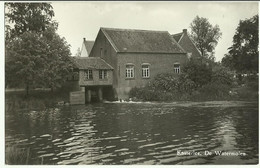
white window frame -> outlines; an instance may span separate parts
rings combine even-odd
[[[127,79],[131,79],[134,78],[135,74],[134,76],[134,65],[132,64],[126,64],[126,77]]]
[[[107,79],[107,70],[99,70],[99,79]]]
[[[174,73],[175,73],[179,74],[180,72],[180,63],[174,63]],[[177,65],[179,66],[176,66]]]
[[[84,80],[93,80],[93,71],[90,69],[88,69],[84,71]]]
[[[142,78],[150,78],[150,65],[151,64],[145,63],[141,65],[142,67]]]

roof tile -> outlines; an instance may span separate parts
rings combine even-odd
[[[110,41],[116,46],[117,52],[138,52],[159,53],[185,53],[185,52],[178,43],[174,40],[173,39],[167,31],[159,31],[143,30],[125,29],[105,28],[101,28],[101,29]]]
[[[113,67],[107,63],[102,59],[98,57],[76,57],[75,60],[76,66],[80,69],[113,69]]]

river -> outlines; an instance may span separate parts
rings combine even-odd
[[[22,148],[26,148],[30,150],[30,155],[29,164],[46,164],[50,165],[55,164],[97,164],[112,165],[139,164],[151,165],[158,164],[166,164],[170,165],[181,164],[187,165],[200,164],[209,164],[213,165],[224,164],[257,164],[259,151],[258,146],[259,119],[258,106],[258,102],[233,102],[224,101],[222,102],[204,102],[142,103],[123,103],[115,102],[97,103],[86,105],[62,106],[47,107],[41,103],[30,102],[25,104],[14,102],[7,102],[5,116],[5,140],[6,146],[11,146],[15,145]]]

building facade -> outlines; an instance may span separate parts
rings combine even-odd
[[[131,89],[135,87],[143,87],[157,75],[163,73],[167,73],[171,72],[177,74],[181,73],[183,65],[191,57],[199,58],[201,55],[199,51],[188,34],[185,28],[182,33],[171,35],[166,31],[135,30],[131,29],[99,28],[100,29],[94,42],[83,40],[81,57],[75,58],[76,72],[78,72],[78,84],[82,91],[85,91],[87,103],[95,96],[100,100],[104,98],[108,100],[116,100],[129,98],[128,95]]]
[[[130,90],[135,87],[143,87],[158,74],[168,72],[180,73],[182,65],[188,60],[187,53],[175,40],[167,31],[157,31],[139,30],[121,29],[101,28],[99,31],[89,57],[96,57],[100,58],[113,67],[113,79],[112,83],[113,95],[114,99],[126,99]]]
[[[94,41],[90,41],[85,39],[87,38],[83,38],[83,43],[82,44],[80,57],[89,57],[89,55],[91,51],[94,44]]]

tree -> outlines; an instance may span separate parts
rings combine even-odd
[[[6,80],[6,85],[13,87],[25,87],[27,95],[28,95],[29,88],[38,87],[49,87],[53,89],[59,87],[66,79],[70,70],[72,69],[72,63],[70,57],[70,45],[66,42],[65,38],[61,38],[56,32],[58,25],[50,19],[54,14],[50,5],[46,3],[35,4],[27,3],[23,4],[15,3],[8,3],[9,7],[9,12],[7,16],[10,21],[14,21],[14,26],[6,26],[6,35],[9,35],[5,42],[6,52],[5,66]],[[28,10],[22,10],[23,5]],[[16,13],[20,16],[15,17]]]
[[[54,89],[61,86],[66,79],[69,73],[72,68],[72,63],[70,57],[70,45],[68,45],[64,38],[59,37],[54,28],[50,28],[44,31],[43,36],[42,36],[37,33],[30,32],[26,32],[9,42],[6,46],[6,82],[12,87],[20,87],[25,86],[27,95],[30,87],[48,87]]]
[[[184,75],[186,76],[185,79],[189,79],[194,82],[196,88],[200,87],[210,82],[212,77],[212,68],[209,64],[202,62],[198,61],[195,59],[190,59],[184,66],[182,70],[182,75]]]
[[[33,31],[39,33],[44,31],[47,27],[53,23],[52,20],[53,15],[54,17],[54,12],[52,7],[51,4],[47,3],[7,3],[5,4],[6,10],[5,18],[6,20],[6,24],[14,25],[14,27],[11,32],[11,36],[20,35],[24,33],[24,32]]]
[[[191,29],[191,36],[197,48],[198,48],[202,55],[202,57],[207,58],[214,60],[214,50],[217,44],[218,44],[218,40],[221,38],[222,34],[218,25],[212,26],[209,22],[207,18],[196,16],[195,18],[190,25]]]
[[[258,29],[259,20],[258,15],[256,15],[249,19],[241,20],[240,21],[238,27],[237,26],[236,32],[233,38],[233,44],[229,49],[229,51],[222,60],[222,64],[234,70],[238,73],[248,73],[246,74],[254,73],[258,73],[258,54],[259,56],[258,46],[259,42],[258,35],[259,27]]]
[[[75,54],[76,57],[80,57],[81,55],[81,51],[79,47],[77,50],[76,56]]]
[[[55,31],[55,27],[49,27],[43,34],[43,40],[47,45],[48,50],[45,56],[46,60],[45,59],[46,63],[44,69],[43,79],[42,81],[44,86],[53,89],[61,87],[62,85],[66,80],[73,67],[72,62],[70,56],[71,55],[70,50],[70,45],[66,42],[65,38],[61,38]]]
[[[26,32],[14,39],[6,44],[6,60],[5,65],[6,83],[11,87],[25,87],[28,96],[29,87],[33,87],[37,85],[41,79],[43,75],[45,59],[45,54],[47,51],[47,46],[46,44],[37,33]]]

